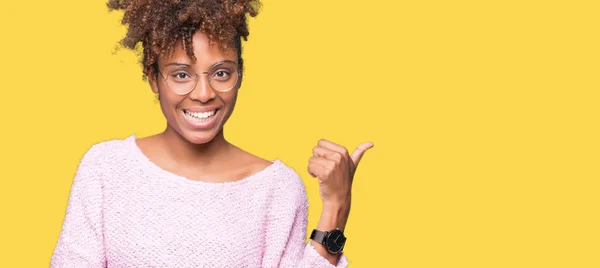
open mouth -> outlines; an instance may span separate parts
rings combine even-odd
[[[211,110],[213,111],[201,112],[192,112],[184,109],[183,111],[186,118],[194,122],[201,123],[209,122],[212,118],[213,119],[219,110],[220,109]]]

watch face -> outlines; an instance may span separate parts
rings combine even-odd
[[[330,253],[336,253],[340,252],[343,248],[345,244],[346,238],[341,231],[336,229],[328,233],[327,237],[325,240],[325,245],[327,249]]]

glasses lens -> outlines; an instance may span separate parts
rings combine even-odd
[[[224,62],[213,66],[209,72],[210,85],[217,91],[227,91],[233,88],[237,83],[239,75],[238,74],[238,69],[236,64],[231,62]]]
[[[168,71],[168,76],[166,80],[168,86],[171,90],[177,94],[186,94],[190,92],[194,87],[196,83],[196,74],[192,70],[185,69],[177,69]]]

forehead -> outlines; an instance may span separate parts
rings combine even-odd
[[[173,53],[171,57],[159,58],[159,64],[167,64],[173,62],[201,65],[203,66],[226,60],[237,62],[237,51],[231,46],[226,49],[217,43],[211,42],[206,34],[200,31],[196,31],[192,37],[192,50],[196,58],[197,62],[193,64],[192,58],[189,57],[183,47],[183,41],[180,40],[175,44]]]

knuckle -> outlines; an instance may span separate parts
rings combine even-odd
[[[335,168],[336,164],[335,162],[331,161],[328,163],[328,171],[330,172]]]

